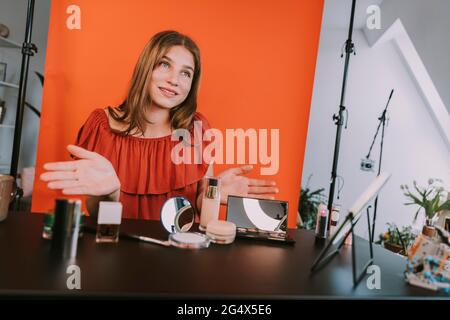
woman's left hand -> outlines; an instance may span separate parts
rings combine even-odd
[[[221,185],[220,189],[221,195],[221,203],[226,205],[227,201],[228,195],[266,199],[274,199],[273,195],[279,192],[279,190],[276,186],[276,182],[272,180],[255,179],[242,176],[248,173],[254,168],[250,165],[246,165],[240,167],[228,169],[217,175],[221,181]]]

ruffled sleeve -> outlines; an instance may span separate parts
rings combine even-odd
[[[101,139],[103,129],[102,126],[104,127],[105,111],[101,109],[96,109],[91,113],[86,121],[83,125],[79,130],[75,144],[83,148],[90,150],[94,150],[97,144],[99,139]]]

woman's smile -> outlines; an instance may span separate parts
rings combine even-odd
[[[179,94],[175,91],[171,89],[164,87],[159,87],[160,91],[165,97],[169,97],[170,98],[175,96]]]

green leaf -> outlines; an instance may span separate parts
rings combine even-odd
[[[425,195],[425,191],[420,190],[420,189],[415,182],[414,184],[413,184],[416,191],[423,197]]]
[[[444,210],[450,210],[450,200],[448,200],[442,204],[437,208],[437,212]]]
[[[439,208],[440,196],[440,194],[436,194],[436,195],[432,201],[431,204],[433,213],[438,211],[440,210],[436,210]]]
[[[414,216],[414,217],[413,221],[416,222],[417,218],[421,208],[419,208],[416,212]]]
[[[324,189],[322,188],[320,189],[319,189],[311,193],[310,196],[318,195],[322,193],[323,190],[324,192]]]
[[[428,198],[428,196],[432,193],[433,189],[431,189],[429,190],[424,193],[424,197],[427,198]]]
[[[418,198],[411,194],[408,195],[416,204],[421,205],[422,205],[423,202],[418,199]]]

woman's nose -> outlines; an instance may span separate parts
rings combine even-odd
[[[177,86],[178,86],[178,77],[175,72],[173,72],[168,75],[168,77],[167,81],[170,85]]]

